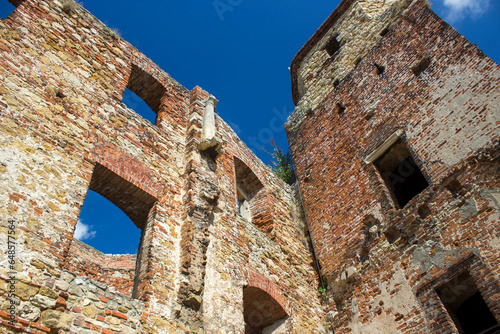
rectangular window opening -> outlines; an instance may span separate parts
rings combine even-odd
[[[141,247],[140,242],[144,229],[152,217],[150,213],[156,202],[156,198],[152,196],[107,168],[97,163],[94,169],[87,194],[83,204],[73,237],[79,241],[73,241],[70,248],[68,259],[69,269],[79,275],[86,276],[108,286],[112,286],[126,295],[135,297],[138,282],[137,278],[141,260]]]
[[[429,185],[423,174],[414,160],[406,146],[400,138],[395,143],[384,152],[378,159],[374,161],[374,164],[382,176],[386,184],[400,208],[404,207],[409,201],[423,191]]]
[[[238,204],[238,213],[245,219],[250,222],[251,220],[251,216],[249,202],[244,194],[238,188],[237,192]]]
[[[132,64],[130,76],[122,98],[122,103],[123,103],[135,111],[144,118],[149,120],[152,124],[156,124],[157,116],[159,114],[161,107],[161,101],[166,92],[165,87],[151,75],[136,65]]]
[[[494,317],[479,291],[469,272],[466,271],[461,273],[448,282],[437,288],[435,290],[456,326],[460,334],[491,334],[500,332],[500,327]]]
[[[334,56],[340,49],[340,44],[338,40],[337,39],[337,35],[335,35],[328,41],[325,47],[325,49],[330,57]]]

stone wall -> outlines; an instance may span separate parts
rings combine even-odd
[[[85,276],[108,286],[113,287],[125,295],[131,296],[133,288],[137,255],[133,254],[105,254],[95,249],[76,239],[73,239],[68,255],[68,269],[77,276]]]
[[[1,329],[8,331],[42,332],[199,333],[244,332],[246,327],[269,332],[325,333],[327,327],[318,289],[319,283],[296,190],[285,184],[249,150],[223,120],[216,118],[217,137],[222,145],[220,155],[199,148],[204,110],[209,93],[197,87],[189,91],[80,6],[70,1],[16,1],[17,9],[0,24],[0,214],[2,218],[0,233],[0,287]],[[88,188],[99,193],[124,211],[142,232],[139,253],[134,256],[105,255],[72,238]],[[238,213],[236,161],[244,165],[261,185],[251,206],[252,219],[246,220]],[[155,124],[151,124],[121,102],[126,87],[145,101],[157,115]],[[274,317],[256,316],[269,307],[274,307]]]
[[[355,67],[349,66],[337,85],[313,80],[306,80],[308,87],[286,125],[313,241],[322,271],[329,284],[328,293],[336,333],[458,333],[457,329],[436,291],[458,273],[468,273],[494,317],[500,323],[500,298],[499,279],[500,250],[498,239],[500,234],[498,197],[500,193],[498,174],[500,81],[500,67],[438,17],[423,2],[415,1],[400,19],[386,21],[394,12],[390,7],[367,20],[377,34],[388,24],[391,28],[371,44]],[[345,65],[345,57],[356,57],[352,54],[342,56],[342,50],[327,63],[319,57],[323,43],[337,32],[342,36],[351,32],[337,29],[358,23],[358,8],[362,3],[343,1],[329,22],[316,36],[323,36],[306,45],[292,78],[306,71],[317,73],[316,77],[337,77],[336,71]],[[407,148],[428,185],[404,205],[398,203],[391,185],[376,165],[392,139],[401,141]],[[311,106],[306,114],[300,107],[304,105]]]

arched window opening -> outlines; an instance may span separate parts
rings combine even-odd
[[[130,108],[135,110],[139,114],[153,123],[151,124],[156,124],[156,120],[161,107],[161,100],[166,91],[164,86],[159,82],[150,74],[146,72],[134,64],[132,64],[130,77],[125,91],[123,95],[122,102]],[[152,115],[154,112],[155,116]]]
[[[245,334],[280,334],[288,333],[287,328],[287,322],[288,316],[286,312],[278,302],[270,295],[266,292],[256,287],[245,287],[243,290],[243,299],[245,326]]]
[[[79,240],[100,251],[106,254],[137,254],[141,235],[141,231],[122,210],[104,197],[91,190],[88,190],[75,231],[74,238]]]
[[[137,272],[140,268],[141,254],[140,242],[142,233],[148,222],[153,217],[150,213],[156,201],[154,197],[105,167],[97,163],[94,169],[86,198],[84,202],[74,234],[74,238],[69,251],[68,265],[70,270],[80,275],[86,276],[108,286],[112,286],[127,295],[131,295],[136,285]]]
[[[239,159],[234,159],[236,182],[236,191],[238,203],[238,211],[240,215],[248,221],[251,222],[262,231],[266,234],[272,230],[272,217],[270,213],[270,209],[266,192],[261,182],[248,166]]]

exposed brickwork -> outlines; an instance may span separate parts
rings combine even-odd
[[[457,326],[438,294],[441,288],[465,272],[495,319],[500,322],[500,217],[499,142],[500,68],[438,17],[421,0],[344,0],[295,58],[291,66],[293,94],[297,107],[286,125],[298,175],[299,185],[287,185],[251,152],[224,121],[216,116],[216,138],[222,145],[221,155],[200,148],[204,109],[210,94],[199,87],[188,90],[78,5],[65,1],[13,0],[18,9],[0,24],[0,245],[8,245],[10,231],[15,231],[16,251],[11,257],[7,249],[0,249],[0,330],[39,333],[250,333],[254,332],[295,333],[370,333],[457,333]],[[138,255],[105,255],[72,237],[88,188],[99,193],[117,205],[142,231]],[[397,200],[389,178],[380,171],[403,167],[409,154],[427,182],[408,203]],[[132,90],[158,114],[153,125],[120,102],[126,87]],[[324,297],[318,292],[319,280],[308,234],[308,223],[323,277],[329,285]],[[248,202],[249,217],[239,214],[238,198]],[[16,273],[15,288],[9,280],[13,269]]]
[[[68,270],[74,273],[78,276],[86,276],[105,285],[114,287],[119,291],[125,295],[131,296],[134,283],[136,255],[111,255],[104,254],[85,244],[84,243],[74,239],[68,254]]]
[[[275,307],[275,315],[267,320],[266,325],[282,315],[281,307],[288,315],[274,332],[326,333],[326,321],[318,290],[318,276],[314,268],[297,191],[285,184],[245,146],[228,125],[217,116],[217,138],[222,142],[223,152],[218,158],[198,149],[201,136],[203,114],[208,93],[199,87],[187,90],[145,56],[121,39],[84,9],[67,1],[24,0],[6,20],[0,21],[0,195],[0,244],[7,245],[9,221],[14,221],[17,235],[15,266],[20,284],[15,289],[22,301],[16,307],[18,317],[10,326],[2,312],[2,330],[10,331],[14,326],[25,331],[72,333],[88,332],[111,333],[218,333],[222,331],[240,333],[245,332],[244,289],[260,280],[258,287],[266,293],[254,295],[253,302]],[[138,255],[105,255],[72,237],[88,189],[98,192],[119,207],[142,231]],[[151,124],[121,102],[126,87],[145,101],[157,115],[155,124]],[[244,169],[240,181],[252,197],[252,221],[245,220],[237,213],[237,170]],[[10,304],[8,296],[7,252],[1,249],[0,309],[6,313]]]
[[[428,333],[456,333],[450,317],[432,288],[428,294],[416,292],[422,284],[438,277],[450,277],[453,265],[464,261],[474,252],[481,270],[469,270],[481,294],[497,321],[500,293],[498,288],[500,253],[498,238],[500,234],[498,197],[499,191],[499,137],[500,67],[440,19],[422,2],[394,1],[393,8],[410,8],[390,18],[390,8],[380,18],[380,22],[367,21],[368,27],[389,25],[390,29],[369,46],[358,63],[350,67],[338,84],[324,85],[313,76],[304,79],[310,93],[304,94],[286,125],[313,241],[321,266],[321,271],[329,283],[328,294],[336,333]],[[398,136],[407,148],[429,185],[400,209],[390,188],[373,161],[368,161],[391,136]],[[337,10],[294,60],[292,79],[307,68],[318,73],[316,77],[337,77],[337,69],[345,65],[345,60],[359,53],[348,48],[327,63],[316,57],[324,42],[336,33],[347,34],[343,29],[363,16],[355,2],[343,1]],[[304,105],[311,109],[304,114]],[[346,45],[352,42],[347,36]]]

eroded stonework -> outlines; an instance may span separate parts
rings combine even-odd
[[[214,113],[216,99],[200,87],[188,90],[80,6],[69,0],[10,1],[18,8],[6,19],[0,21],[0,295],[0,330],[4,332],[53,333],[346,333],[457,333],[469,325],[458,310],[473,302],[483,308],[487,325],[500,321],[500,245],[498,160],[500,87],[500,68],[438,17],[421,0],[344,0],[300,51],[291,65],[295,110],[286,125],[299,183],[289,187],[255,156],[224,121]],[[127,214],[142,233],[137,255],[106,255],[73,238],[82,205],[89,188],[107,198]],[[154,126],[121,102],[126,87],[140,96],[158,116]],[[319,289],[321,278],[329,284]]]

